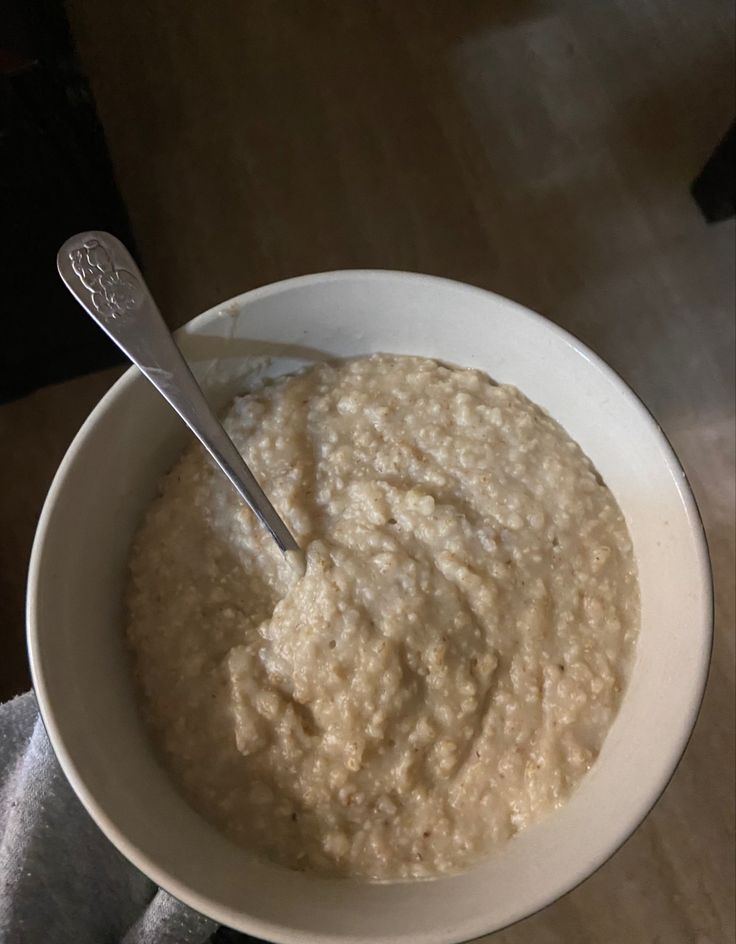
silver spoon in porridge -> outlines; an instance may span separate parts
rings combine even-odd
[[[57,256],[57,267],[63,281],[79,303],[171,405],[211,455],[239,494],[270,534],[297,572],[304,572],[304,558],[298,544],[278,514],[212,410],[166,325],[134,261],[122,243],[110,234],[92,231],[75,235],[64,243]]]

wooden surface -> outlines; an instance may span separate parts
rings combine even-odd
[[[305,272],[355,266],[409,269],[450,276],[488,287],[543,312],[590,344],[621,373],[656,414],[686,466],[706,523],[715,571],[717,623],[713,665],[701,717],[684,759],[665,795],[637,834],[595,876],[549,909],[495,936],[493,944],[720,944],[734,940],[734,222],[706,226],[687,189],[733,117],[733,13],[730,0],[611,0],[607,3],[455,0],[222,0],[216,4],[154,0],[121,8],[110,0],[72,0],[70,14],[151,286],[173,324],[252,286]],[[3,533],[3,625],[19,640],[25,558],[45,486],[74,428],[111,378],[106,374],[50,389],[0,410],[0,436],[31,455],[11,461],[0,503]]]

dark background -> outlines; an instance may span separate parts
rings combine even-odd
[[[116,349],[82,313],[57,277],[53,261],[60,244],[72,233],[91,228],[110,230],[135,248],[124,205],[116,186],[103,132],[99,123],[90,89],[75,53],[64,8],[60,0],[3,0],[0,52],[0,205],[2,209],[2,247],[0,273],[3,289],[4,326],[0,357],[0,403],[45,385],[121,361]]]

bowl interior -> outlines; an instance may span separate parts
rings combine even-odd
[[[130,539],[161,475],[189,438],[176,417],[142,378],[129,371],[94,411],[68,453],[49,494],[34,547],[29,586],[29,644],[34,682],[48,731],[68,778],[101,828],[128,858],[176,897],[233,928],[281,942],[340,941],[445,942],[466,940],[513,922],[555,899],[593,871],[635,828],[661,792],[681,755],[699,706],[710,652],[711,612],[709,567],[699,517],[679,464],[654,421],[620,379],[576,340],[545,320],[500,297],[453,282],[398,273],[348,272],[304,277],[251,292],[197,318],[180,333],[181,344],[213,402],[221,406],[259,375],[276,375],[327,357],[384,352],[419,354],[482,369],[498,381],[512,383],[556,418],[589,455],[618,499],[633,537],[642,593],[642,628],[630,685],[598,761],[568,803],[466,874],[423,883],[371,885],[317,879],[256,862],[223,838],[186,806],[156,761],[137,714],[122,633],[122,594]]]

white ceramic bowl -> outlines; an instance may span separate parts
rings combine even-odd
[[[102,400],[73,442],[52,485],[39,524],[31,562],[28,599],[29,648],[34,684],[48,733],[68,780],[100,828],[127,858],[175,897],[232,928],[286,944],[333,941],[432,944],[466,941],[521,919],[563,895],[599,867],[636,828],[666,786],[692,730],[703,692],[711,648],[712,600],[708,554],[697,509],[680,465],[653,418],[617,375],[573,337],[544,319],[503,298],[469,286],[430,277],[378,271],[348,271],[301,277],[249,292],[194,319],[179,334],[180,343],[218,407],[243,389],[253,370],[275,376],[323,357],[388,352],[424,355],[483,370],[498,381],[514,384],[558,420],[591,458],[618,499],[632,535],[641,583],[642,627],[630,685],[598,761],[565,807],[527,830],[468,873],[429,882],[372,885],[321,879],[254,862],[187,807],[156,761],[137,714],[122,629],[122,596],[130,538],[162,474],[189,438],[179,421],[144,379],[131,369]]]

